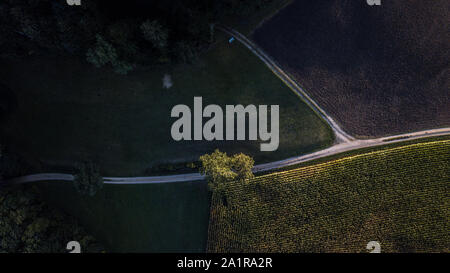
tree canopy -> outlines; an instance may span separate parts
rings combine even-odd
[[[49,206],[40,197],[38,190],[32,186],[20,186],[16,187],[0,188],[0,253],[4,252],[9,253],[34,253],[67,252],[66,246],[69,241],[78,241],[82,248],[82,252],[100,252],[102,248],[93,237],[87,234],[84,229],[79,226],[76,220]]]
[[[97,192],[99,190],[103,187],[103,179],[99,172],[98,166],[91,162],[86,162],[80,165],[75,176],[74,183],[75,189],[80,193],[85,195],[94,196]]]
[[[260,9],[273,0],[244,1],[236,0],[188,0],[154,1],[130,0],[125,4],[119,1],[96,0],[82,1],[82,5],[76,7],[67,5],[65,1],[41,0],[6,0],[0,2],[0,55],[15,56],[25,56],[47,52],[64,53],[83,57],[96,66],[111,65],[117,73],[126,74],[137,65],[150,65],[169,61],[175,63],[193,61],[200,51],[206,48],[211,41],[211,24],[219,22],[226,17],[243,18]]]
[[[208,186],[211,191],[218,192],[222,192],[226,190],[226,183],[232,181],[246,181],[254,177],[252,170],[255,161],[249,156],[242,153],[231,156],[228,156],[227,154],[216,149],[213,153],[204,155],[200,157],[201,165],[200,172],[207,176]]]

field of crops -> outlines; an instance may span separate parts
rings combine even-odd
[[[450,251],[450,183],[450,139],[415,144],[362,154],[283,172],[258,177],[245,183],[231,183],[225,196],[215,194],[212,201],[208,239],[208,252],[367,252],[366,246],[369,241],[378,241],[381,245],[381,252],[431,252]]]
[[[420,0],[400,1],[385,1],[381,7],[368,6],[365,0],[324,0],[318,1],[294,0],[292,4],[282,10],[255,31],[253,39],[303,86],[316,102],[328,112],[350,134],[361,137],[387,135],[450,126],[450,98],[448,90],[450,75],[449,59],[448,12],[450,6],[450,2],[446,0],[436,0],[429,2]]]

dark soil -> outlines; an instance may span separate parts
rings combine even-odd
[[[425,1],[421,0],[400,0],[382,1],[382,6],[368,6],[365,0],[296,0],[254,32],[254,40],[296,78],[322,107],[333,116],[350,133],[358,137],[388,135],[411,131],[450,126],[449,55],[450,40],[448,26],[450,4],[448,0]]]

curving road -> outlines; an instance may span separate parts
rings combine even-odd
[[[332,129],[336,137],[337,143],[345,142],[349,142],[356,139],[348,134],[335,122],[331,116],[326,113],[307,93],[294,79],[290,76],[268,55],[258,46],[246,37],[237,31],[222,25],[218,25],[217,28],[232,36],[244,45],[262,61],[263,61],[270,70],[277,76],[296,94],[328,124]]]
[[[253,170],[255,173],[267,171],[289,166],[349,151],[364,148],[380,146],[382,145],[407,141],[417,139],[437,136],[450,135],[450,128],[445,128],[429,130],[386,137],[364,140],[355,140],[348,142],[340,143],[325,149],[310,154],[294,157],[279,161],[263,164],[255,165]],[[186,182],[203,180],[204,176],[198,173],[189,173],[187,174],[161,176],[139,177],[104,177],[104,184],[148,184],[167,183]],[[27,183],[41,181],[49,181],[53,180],[62,181],[72,181],[75,177],[69,174],[49,173],[36,174],[14,178],[9,180],[0,181],[0,184],[6,185]]]
[[[288,86],[324,120],[325,120],[335,133],[337,143],[330,147],[316,152],[279,161],[255,165],[253,171],[256,173],[277,169],[337,154],[363,148],[374,147],[392,143],[402,142],[417,139],[437,136],[450,135],[450,127],[446,128],[435,129],[365,140],[358,140],[348,134],[313,100],[309,96],[303,89],[266,54],[256,45],[239,32],[224,26],[218,26],[217,28],[233,36],[247,47],[257,56]],[[146,184],[167,183],[186,182],[202,180],[206,177],[198,173],[189,173],[187,174],[159,176],[141,177],[103,177],[105,184]],[[0,185],[20,184],[41,181],[73,181],[74,176],[70,174],[52,173],[43,173],[24,176],[2,181],[0,181]]]

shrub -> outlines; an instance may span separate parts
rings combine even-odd
[[[126,74],[133,69],[133,65],[119,59],[117,51],[112,44],[106,41],[101,35],[96,35],[96,43],[94,48],[89,49],[86,55],[88,62],[99,68],[107,64],[111,65],[116,73],[121,74]]]
[[[74,182],[74,186],[76,190],[80,193],[84,195],[94,196],[97,192],[99,190],[103,187],[103,179],[99,172],[98,167],[94,163],[90,162],[85,163],[81,164],[75,176]]]
[[[161,25],[157,20],[153,20],[153,21],[148,20],[141,24],[140,28],[144,38],[145,39],[150,42],[151,42],[154,47],[160,50],[164,50],[167,46],[168,42],[168,29]]]

